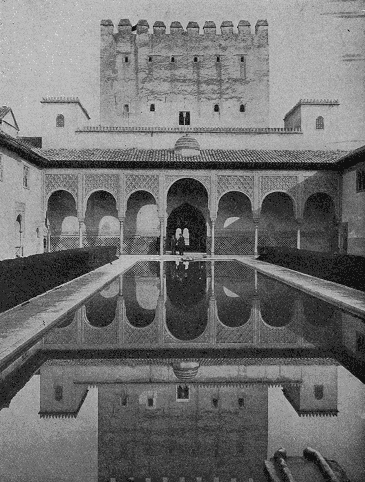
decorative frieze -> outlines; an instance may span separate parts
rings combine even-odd
[[[236,191],[241,192],[246,195],[250,198],[251,202],[253,201],[254,181],[254,176],[221,175],[219,175],[217,181],[217,197],[220,198],[222,194],[231,191]]]
[[[69,192],[74,196],[75,200],[77,200],[78,192],[78,178],[77,174],[64,174],[58,173],[56,174],[45,174],[45,193],[46,199],[54,192],[60,190],[65,190]]]
[[[155,198],[156,202],[158,202],[159,196],[159,175],[139,174],[127,174],[125,178],[125,192],[126,198],[132,193],[136,191],[144,190],[150,192]]]
[[[115,199],[118,199],[119,174],[109,174],[101,173],[99,174],[85,174],[85,180],[84,187],[85,199],[89,193],[98,190],[104,190],[109,192],[114,195]]]

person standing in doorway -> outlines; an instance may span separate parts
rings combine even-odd
[[[171,239],[171,254],[174,255],[176,254],[176,245],[177,241],[175,236],[176,235],[172,234]]]
[[[181,232],[177,241],[177,248],[179,252],[179,255],[184,255],[185,245],[185,241],[183,236]]]

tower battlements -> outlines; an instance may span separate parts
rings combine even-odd
[[[112,19],[101,20],[101,35],[113,35],[116,39],[120,36],[140,35],[169,36],[215,36],[227,37],[258,36],[267,39],[268,28],[268,24],[267,20],[258,20],[255,25],[255,30],[254,35],[251,30],[251,24],[246,20],[240,20],[235,28],[232,21],[224,20],[220,26],[220,33],[218,33],[216,24],[212,21],[205,21],[201,31],[199,24],[194,21],[188,22],[185,31],[180,21],[173,21],[170,26],[168,34],[166,26],[163,21],[155,21],[152,27],[152,31],[150,31],[150,26],[147,20],[139,20],[134,27],[129,19],[121,19],[115,29]]]

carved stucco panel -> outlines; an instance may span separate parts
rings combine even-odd
[[[77,174],[60,174],[45,174],[45,193],[46,199],[52,193],[59,190],[65,190],[73,194],[76,201],[78,194],[78,178]]]
[[[241,192],[245,194],[253,201],[254,182],[254,176],[221,175],[219,175],[217,182],[217,197],[219,198],[224,193],[230,191],[237,191]]]
[[[274,175],[270,176],[260,176],[259,182],[260,190],[260,206],[262,202],[266,195],[272,192],[284,192],[291,196],[294,200],[295,204],[295,209],[297,212],[299,208],[300,194],[300,189],[298,176],[287,176]]]
[[[134,192],[138,190],[145,190],[153,194],[157,203],[159,199],[159,175],[139,174],[127,174],[125,180],[125,191],[126,199],[130,194],[130,193]]]
[[[117,201],[118,200],[119,184],[119,174],[106,174],[86,174],[85,177],[84,187],[85,199],[90,192],[98,190],[105,190],[112,193]]]

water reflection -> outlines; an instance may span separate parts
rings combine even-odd
[[[339,362],[363,381],[365,358],[365,326],[364,321],[327,303],[260,275],[240,264],[223,262],[175,263],[144,262],[136,264],[132,270],[115,280],[73,313],[68,314],[44,339],[42,348],[22,369],[9,374],[0,385],[0,425],[7,480],[14,480],[12,446],[18,446],[20,457],[25,457],[30,446],[19,442],[16,428],[13,439],[10,431],[18,424],[27,432],[30,442],[39,433],[67,469],[60,472],[59,481],[125,481],[127,477],[169,479],[205,477],[210,481],[219,476],[220,482],[232,479],[264,482],[263,461],[282,445],[299,456],[306,445],[313,445],[327,457],[336,459],[356,482],[364,479],[364,448],[361,444],[364,386],[342,367]],[[52,424],[57,424],[59,431],[67,430],[79,455],[73,470],[69,469],[73,455],[64,448],[58,452]],[[80,471],[91,457],[83,447],[91,444],[96,448],[91,463],[94,473]],[[33,463],[30,480],[46,480]],[[22,399],[29,396],[29,407]],[[47,463],[55,464],[51,454]],[[26,419],[19,413],[28,413]]]

